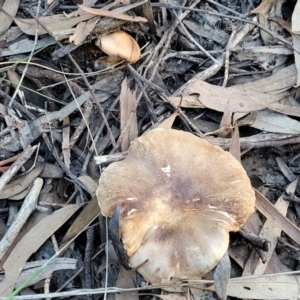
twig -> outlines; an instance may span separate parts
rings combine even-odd
[[[219,13],[210,12],[206,10],[201,9],[197,9],[189,7],[174,5],[163,3],[152,3],[153,8],[154,7],[163,7],[171,9],[175,9],[186,10],[190,11],[199,12],[215,16],[220,16],[218,17],[226,18],[243,22],[251,24],[257,27],[266,32],[272,36],[290,47],[295,51],[298,52],[296,48],[295,50],[292,44],[292,43],[281,37],[270,30],[266,28],[260,24],[258,22],[239,17],[221,14]]]
[[[234,25],[232,24],[231,23],[232,31],[230,37],[227,44],[225,55],[225,60],[224,65],[225,67],[224,78],[222,86],[225,87],[226,87],[228,79],[229,69],[229,63],[230,51],[232,47],[232,44],[236,34],[236,29]]]
[[[112,145],[115,146],[116,144],[113,134],[106,118],[105,115],[104,111],[95,94],[84,73],[72,56],[72,55],[68,53],[68,57],[71,61],[77,70],[81,75],[85,83],[91,94],[94,103],[98,108],[101,115],[104,121],[111,140]],[[53,36],[51,32],[48,30],[46,26],[39,21],[29,9],[25,9],[40,25],[49,35]],[[62,43],[58,42],[57,43],[62,49],[63,47]]]
[[[175,109],[178,109],[179,116],[185,121],[187,125],[195,131],[198,135],[202,137],[204,136],[200,130],[191,122],[181,109],[176,106],[173,102],[169,100],[167,95],[165,94],[164,90],[150,81],[146,79],[138,73],[137,72],[131,65],[128,65],[128,68],[133,75],[141,81],[147,84],[150,88],[154,89],[165,102],[170,105]],[[130,125],[126,126],[128,123],[129,125],[129,121],[126,123],[125,128],[126,128]],[[129,119],[130,120],[132,113],[131,113],[129,117]]]
[[[91,227],[86,231],[86,245],[85,249],[84,266],[84,276],[85,288],[92,288],[92,262],[92,254],[94,246],[94,229],[95,228]],[[90,296],[87,296],[87,300],[91,300],[93,299],[92,295],[88,295]]]
[[[18,159],[10,166],[9,170],[2,175],[0,179],[0,191],[2,190],[7,183],[18,171],[31,156],[36,149],[37,147],[37,145],[36,145],[32,147],[29,145],[22,153]]]
[[[1,260],[10,246],[13,242],[20,231],[23,227],[28,218],[35,208],[37,201],[39,195],[44,181],[40,178],[36,178],[33,183],[33,185],[30,191],[24,200],[24,201],[16,219],[7,231],[5,235],[2,239],[0,243],[0,260]]]
[[[216,6],[218,6],[222,8],[223,10],[227,10],[227,11],[232,13],[233,14],[238,16],[243,17],[243,15],[223,5],[215,1],[211,0],[205,0],[208,2]]]
[[[82,167],[81,174],[83,174],[85,173],[88,166],[88,164],[93,153],[95,149],[96,148],[92,145],[91,145],[85,159],[84,163]],[[103,121],[93,138],[93,144],[96,144],[105,126],[104,122]],[[110,108],[107,114],[106,115],[107,119],[108,119],[111,113],[110,109],[111,110],[116,106],[119,101],[119,97],[117,97],[110,107]],[[98,155],[96,151],[95,150],[97,156]]]
[[[195,40],[182,23],[177,14],[175,12],[173,13],[175,17],[178,21],[180,26],[189,40],[193,43],[209,58],[217,64],[220,64],[220,62],[216,59],[208,52]]]

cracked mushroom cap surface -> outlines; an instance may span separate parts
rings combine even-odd
[[[113,214],[116,207],[121,205],[120,222],[120,233],[128,259],[129,265],[143,275],[146,280],[153,284],[158,284],[177,279],[199,279],[217,265],[227,250],[229,242],[229,231],[237,231],[246,221],[250,214],[254,212],[255,196],[248,177],[242,165],[229,153],[190,133],[171,129],[155,129],[132,141],[126,159],[122,161],[110,164],[104,171],[99,181],[99,186],[96,193],[102,214],[109,217]]]

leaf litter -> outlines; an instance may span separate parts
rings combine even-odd
[[[31,293],[38,293],[40,298],[73,296],[79,299],[93,299],[102,294],[113,299],[147,299],[154,296],[163,299],[215,299],[212,273],[205,280],[196,282],[188,278],[182,283],[151,286],[133,270],[126,270],[126,259],[119,236],[117,223],[109,222],[101,216],[95,193],[101,172],[109,163],[125,158],[130,142],[136,137],[157,127],[178,129],[191,132],[231,152],[244,166],[256,191],[256,213],[248,219],[247,225],[259,241],[267,241],[270,249],[258,249],[254,241],[237,233],[232,235],[229,249],[232,277],[216,289],[224,300],[226,295],[243,299],[297,299],[299,287],[299,255],[300,248],[299,169],[300,115],[299,2],[274,0],[252,1],[247,7],[243,1],[181,1],[167,3],[146,1],[113,1],[105,3],[101,1],[84,1],[80,6],[70,2],[46,4],[43,0],[29,6],[27,1],[1,1],[0,63],[1,67],[0,108],[0,219],[0,269],[0,298],[7,297],[55,254],[62,256],[51,261],[32,281],[25,284]],[[95,44],[94,38],[116,31],[125,31],[134,37],[143,50],[140,60],[131,66],[107,58]],[[219,278],[226,278],[228,266],[217,272]],[[26,211],[28,199],[33,203]],[[36,182],[40,183],[40,188],[36,189]]]

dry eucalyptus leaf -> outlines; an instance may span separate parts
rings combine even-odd
[[[0,296],[6,296],[10,294],[15,287],[16,282],[29,257],[40,248],[41,245],[58,229],[77,211],[80,205],[69,205],[65,207],[58,210],[44,218],[25,235],[14,248],[5,262],[3,266],[5,272],[5,276],[4,280],[0,284]]]
[[[128,21],[133,22],[147,22],[147,19],[142,17],[135,17],[119,13],[102,9],[96,9],[87,7],[83,5],[78,5],[82,10],[89,14],[97,15],[98,16],[108,17],[116,19]]]
[[[46,163],[43,170],[39,176],[39,177],[44,178],[63,178],[64,174],[64,170],[59,166],[53,165],[55,164]]]
[[[270,20],[271,20],[278,23],[278,24],[290,33],[292,34],[292,27],[291,22],[290,22],[278,17],[271,17]]]
[[[131,288],[135,288],[136,286],[134,280],[136,276],[136,271],[134,270],[127,270],[121,265],[119,265],[120,270],[119,273],[116,285],[117,288],[127,288],[125,289]],[[116,298],[116,300],[137,300],[139,299],[138,292],[136,291],[128,291],[130,292],[117,293],[115,294]]]
[[[77,217],[70,227],[65,235],[61,244],[60,245],[60,249],[62,249],[69,241],[72,238],[82,231],[100,214],[100,210],[97,199],[96,197],[93,197],[87,204]]]
[[[32,183],[30,183],[29,186],[20,193],[13,196],[7,199],[12,200],[18,201],[24,199],[27,195],[31,189],[32,185]]]
[[[171,115],[157,126],[157,128],[170,129],[171,129],[175,120],[178,115],[178,112],[176,111],[174,111]]]
[[[275,95],[281,94],[289,89],[296,84],[297,72],[295,64],[289,66],[281,69],[269,76],[252,82],[240,84],[233,87],[238,88],[244,90],[248,90],[266,93],[270,94]]]
[[[66,30],[71,28],[79,23],[90,19],[95,16],[90,14],[85,14],[81,16],[77,17],[71,18],[70,19],[60,13],[59,15],[40,17],[39,20],[49,31],[51,33]],[[30,19],[14,18],[14,21],[23,32],[29,35],[35,35],[37,28],[37,23],[35,19]],[[38,34],[40,35],[48,33],[43,29],[40,25],[38,29]]]
[[[298,299],[299,295],[299,287],[300,275],[280,275],[272,274],[272,275],[257,277],[246,277],[234,278],[230,280],[228,288],[228,295],[232,297],[243,299],[264,299],[268,300],[270,299],[274,300],[293,299]]]
[[[27,188],[42,171],[44,166],[41,164],[39,164],[32,170],[29,173],[14,180],[5,186],[1,191],[0,195],[0,199],[7,199],[12,197],[20,193]]]
[[[69,37],[69,42],[74,42],[74,44],[78,46],[79,45],[83,43],[87,37],[92,31],[95,27],[99,19],[98,17],[91,19],[86,22],[80,22],[77,26],[75,31],[74,34]]]
[[[156,28],[154,20],[152,7],[151,2],[152,1],[148,0],[140,6],[134,9],[137,15],[145,17],[148,21],[148,23],[149,27],[154,34],[156,34]],[[132,0],[129,2],[134,3],[138,2],[138,0]]]
[[[138,131],[136,111],[136,92],[131,90],[128,86],[128,81],[126,76],[121,84],[120,101],[120,126],[123,136],[121,144],[121,151],[127,151],[129,146],[130,142],[138,136]],[[126,123],[129,122],[129,124]]]
[[[280,34],[283,30],[280,25],[279,25],[275,22],[271,21],[270,18],[277,17],[281,18],[282,16],[281,9],[282,11],[282,5],[284,1],[285,0],[265,0],[261,5],[261,6],[258,13],[258,20],[261,25],[272,31],[277,34]],[[273,44],[277,44],[277,39],[263,30],[260,30],[261,37],[263,40],[265,45]]]
[[[300,53],[299,55],[300,49],[300,5],[300,1],[297,1],[294,11],[292,15],[292,32],[294,33],[293,36],[293,48],[299,52],[294,51],[295,62],[297,70],[297,86],[299,86],[300,84]]]
[[[250,126],[261,130],[275,133],[296,134],[300,134],[300,122],[288,117],[288,116],[267,110],[261,110],[263,111],[258,111],[256,117],[254,121]]]
[[[266,217],[279,227],[288,235],[298,244],[300,244],[300,229],[296,227],[293,223],[280,213],[272,203],[265,197],[259,192],[255,189],[256,197],[256,208]]]
[[[235,86],[228,88],[220,86],[216,86],[205,82],[201,80],[197,80],[188,85],[183,91],[184,95],[196,95],[198,97],[198,101],[202,104],[200,107],[203,105],[208,108],[218,111],[224,112],[227,107],[231,112],[250,112],[263,109],[269,106],[270,104],[278,102],[281,98],[280,96],[272,95],[250,90],[240,88]],[[172,102],[172,97],[170,99]]]
[[[218,264],[214,272],[214,277],[215,285],[214,283],[215,290],[217,294],[221,300],[226,300],[227,298],[228,287],[230,276],[231,270],[231,266],[229,256],[227,251],[221,260]]]
[[[276,157],[276,161],[280,170],[283,174],[289,181],[290,182],[295,181],[297,178],[294,174],[290,169],[288,166],[281,157]],[[293,192],[295,191],[290,191]]]
[[[266,1],[262,1],[262,3],[257,7],[253,10],[250,12],[254,14],[255,13],[259,13],[263,12],[263,11],[268,5],[278,1],[279,0],[264,0]]]
[[[1,26],[0,31],[0,35],[4,34],[10,27],[13,21],[14,20],[10,17],[15,17],[19,8],[20,0],[5,0],[1,8],[4,9],[0,11],[0,22]],[[7,14],[5,13],[4,12],[4,11],[8,13]]]
[[[274,224],[271,220],[267,219],[264,224],[259,234],[260,238],[268,240],[270,248],[268,251],[268,257],[266,258],[266,262],[262,262],[262,261],[255,250],[253,250],[250,256],[247,261],[243,271],[243,276],[252,275],[263,275],[270,261],[272,255],[275,250],[278,241],[278,237],[280,237],[281,233],[281,228]],[[287,210],[290,203],[284,200],[284,194],[282,194],[274,205],[278,211],[284,216],[287,214]],[[296,180],[287,187],[286,192],[294,192],[296,188],[298,180]]]
[[[85,185],[86,189],[92,197],[94,197],[96,192],[96,190],[98,187],[98,183],[93,179],[90,176],[86,175],[82,175],[78,177],[78,180]]]
[[[55,40],[50,36],[45,36],[37,41],[37,43],[35,43],[32,39],[25,37],[19,40],[19,39],[15,42],[14,43],[9,45],[7,48],[1,49],[0,53],[0,57],[10,56],[18,54],[30,52],[35,46],[35,51],[44,47],[48,47],[49,45],[54,44]]]

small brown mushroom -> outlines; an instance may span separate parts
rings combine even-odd
[[[140,57],[140,48],[136,41],[128,34],[122,31],[118,31],[112,33],[101,36],[97,38],[95,43],[101,50],[107,54],[112,57],[117,57],[130,63],[135,63]]]
[[[121,205],[120,222],[120,232],[128,258],[129,265],[143,275],[145,279],[154,284],[159,284],[174,279],[199,279],[215,267],[224,255],[228,248],[230,231],[238,231],[254,210],[255,196],[247,175],[241,164],[229,153],[214,145],[189,133],[176,130],[156,129],[132,141],[125,160],[110,164],[103,173],[99,181],[99,186],[96,193],[103,216],[111,216],[117,206]]]

